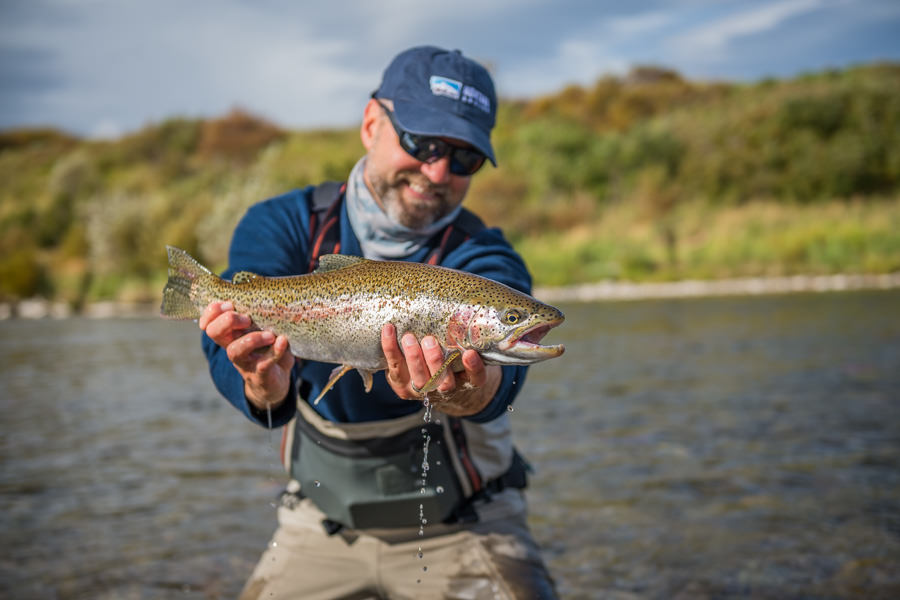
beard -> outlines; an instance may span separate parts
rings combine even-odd
[[[391,220],[413,230],[422,230],[449,214],[460,204],[462,198],[455,198],[449,185],[436,185],[417,172],[401,171],[391,176],[382,176],[373,169],[367,175],[375,196],[381,203],[384,210]],[[403,193],[407,186],[412,188],[420,197],[411,198]]]

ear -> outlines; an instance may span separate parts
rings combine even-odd
[[[362,123],[360,129],[360,138],[365,149],[369,151],[373,146],[380,120],[382,110],[375,99],[370,99],[365,108]]]

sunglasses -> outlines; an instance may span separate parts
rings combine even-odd
[[[450,154],[450,160],[449,170],[452,174],[460,176],[471,176],[481,168],[486,160],[486,156],[477,150],[453,145],[437,137],[425,136],[410,133],[402,129],[397,122],[393,112],[379,100],[375,100],[386,113],[399,139],[401,147],[416,160],[430,164]]]

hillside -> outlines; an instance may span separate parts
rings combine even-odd
[[[502,101],[495,139],[500,168],[487,168],[474,179],[469,204],[491,224],[502,226],[533,268],[538,285],[556,285],[604,280],[651,281],[767,275],[892,272],[900,269],[900,64],[877,64],[750,84],[691,82],[668,70],[636,67],[627,77],[604,77],[590,87],[569,87],[549,97]],[[263,198],[324,179],[343,179],[362,151],[357,131],[290,131],[238,110],[216,120],[171,119],[113,141],[82,140],[54,130],[0,131],[0,301],[41,296],[78,306],[97,300],[156,300],[165,274],[165,243],[180,246],[214,268],[222,268],[232,228],[247,206]]]

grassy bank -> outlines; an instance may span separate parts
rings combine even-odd
[[[763,275],[893,272],[900,267],[900,64],[875,64],[748,84],[693,82],[665,69],[640,67],[623,77],[603,77],[589,87],[572,86],[546,97],[501,102],[493,141],[501,164],[474,177],[467,203],[491,225],[501,226],[531,265],[537,285],[552,286],[598,281],[662,281],[689,278],[711,279]],[[268,197],[323,180],[345,178],[362,151],[357,130],[290,131],[238,110],[215,120],[172,118],[112,141],[82,140],[55,130],[0,131],[0,303],[38,296],[78,307],[95,302],[156,300],[165,275],[165,244],[180,246],[214,269],[223,267],[233,227],[248,206]]]
[[[863,202],[830,201],[812,205],[798,205],[759,201],[744,205],[718,207],[695,203],[681,205],[661,220],[651,217],[636,202],[607,208],[598,219],[561,232],[549,232],[521,239],[516,245],[534,272],[536,281],[545,286],[557,286],[605,280],[624,281],[670,281],[682,279],[722,279],[743,277],[856,273],[888,273],[900,270],[900,198]]]

